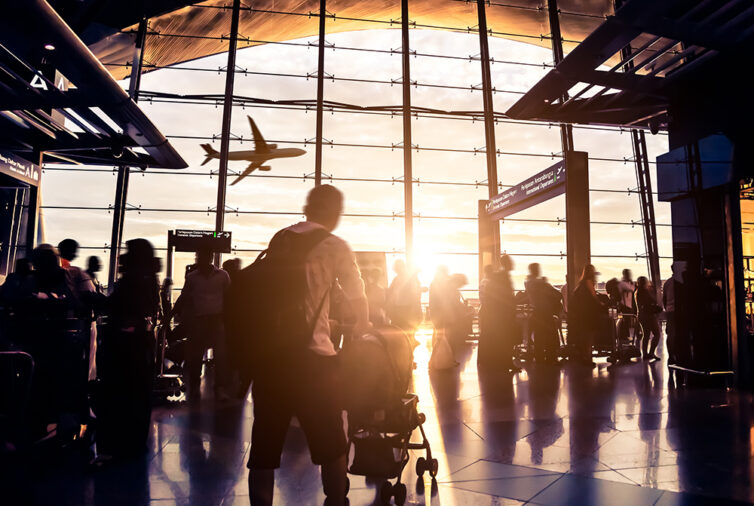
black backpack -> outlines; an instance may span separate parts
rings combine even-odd
[[[306,320],[306,299],[308,292],[306,273],[306,258],[315,246],[331,235],[324,228],[305,233],[297,233],[285,228],[274,236],[268,248],[258,256],[255,262],[241,271],[231,289],[229,296],[228,332],[239,342],[245,368],[252,378],[261,373],[273,372],[302,354],[307,348],[326,298],[326,293],[319,305],[311,322]]]

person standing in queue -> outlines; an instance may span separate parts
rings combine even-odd
[[[321,466],[323,488],[326,496],[326,504],[341,505],[347,502],[347,444],[340,400],[338,356],[330,338],[329,314],[331,286],[337,281],[355,316],[353,336],[362,336],[370,330],[368,306],[363,283],[354,254],[346,241],[332,234],[339,222],[343,209],[343,194],[332,185],[320,185],[309,191],[304,212],[307,220],[279,231],[273,238],[267,251],[268,257],[296,259],[296,265],[286,266],[296,271],[303,269],[305,284],[302,303],[299,318],[312,331],[284,354],[277,350],[254,375],[252,390],[254,417],[248,466],[250,502],[253,506],[273,504],[274,470],[279,467],[286,434],[292,417],[296,416],[306,436],[313,463]],[[295,336],[274,336],[282,340],[291,339]]]
[[[218,400],[224,400],[229,397],[225,390],[227,383],[226,341],[224,319],[225,298],[231,282],[229,274],[213,265],[214,253],[211,249],[204,248],[197,251],[195,268],[187,274],[181,294],[182,303],[186,305],[184,314],[188,316],[189,336],[186,362],[188,381],[188,396],[190,401],[198,398],[200,385],[203,356],[208,349],[212,347],[215,366],[215,392]]]
[[[569,303],[568,321],[569,343],[573,345],[571,358],[576,361],[592,367],[597,366],[592,360],[592,344],[599,326],[600,317],[603,307],[597,296],[595,286],[598,273],[593,265],[589,264],[584,267],[582,275]]]
[[[638,309],[638,317],[644,331],[642,339],[642,357],[646,360],[655,361],[660,359],[655,353],[660,337],[660,328],[657,315],[662,311],[656,300],[655,289],[646,276],[641,276],[637,279],[636,300],[636,306]]]
[[[404,261],[399,259],[394,262],[393,269],[396,275],[393,279],[387,291],[386,298],[386,311],[391,324],[398,327],[410,336],[414,345],[419,344],[414,337],[416,330],[421,323],[423,318],[421,303],[421,286],[415,269],[409,270]]]
[[[531,328],[534,334],[535,350],[535,360],[540,363],[556,364],[558,361],[559,341],[558,327],[560,323],[559,316],[562,308],[560,292],[541,277],[541,269],[538,263],[529,264],[530,277],[526,287],[526,291],[533,309],[530,321]]]

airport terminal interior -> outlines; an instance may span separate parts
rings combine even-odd
[[[280,504],[291,505],[753,505],[754,501],[754,233],[754,110],[744,67],[754,51],[754,8],[749,0],[137,0],[29,0],[1,3],[0,28],[0,505]],[[284,429],[280,466],[271,478],[278,432]]]

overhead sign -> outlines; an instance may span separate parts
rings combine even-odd
[[[41,172],[39,166],[15,155],[4,151],[0,151],[0,173],[9,175],[23,182],[34,186],[38,186]]]
[[[210,249],[215,252],[224,253],[231,253],[231,231],[226,231],[216,232],[212,231],[192,230],[175,230],[172,234],[172,245],[176,251],[183,252],[196,252],[202,249]]]
[[[547,169],[504,191],[493,197],[486,206],[487,214],[492,218],[499,219],[521,211],[559,195],[565,192],[566,173],[565,164],[562,160]]]

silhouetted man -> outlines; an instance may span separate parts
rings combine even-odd
[[[271,243],[286,235],[298,234],[293,240],[307,234],[322,234],[323,238],[313,245],[304,260],[307,283],[307,293],[305,298],[306,318],[314,330],[305,349],[294,359],[288,357],[270,372],[255,376],[252,391],[254,406],[254,421],[249,463],[249,488],[251,505],[272,505],[274,482],[274,469],[278,468],[285,438],[292,416],[296,416],[306,436],[313,463],[322,467],[322,481],[328,504],[340,505],[345,503],[346,490],[347,446],[339,397],[338,367],[336,352],[330,338],[329,317],[329,301],[330,287],[337,280],[357,317],[353,336],[362,336],[369,328],[368,306],[363,284],[353,252],[345,241],[330,233],[337,227],[343,208],[343,194],[333,186],[322,185],[310,190],[304,211],[307,219],[277,233]]]
[[[207,349],[212,348],[215,365],[215,389],[220,398],[227,395],[224,390],[227,371],[225,351],[225,334],[223,312],[226,293],[230,285],[230,278],[227,272],[213,265],[214,253],[208,249],[202,249],[196,253],[196,264],[194,269],[186,275],[185,281],[181,294],[182,303],[185,304],[183,314],[187,316],[187,322],[189,326],[189,338],[186,363],[188,378],[188,398],[196,397],[199,393],[202,358]]]

